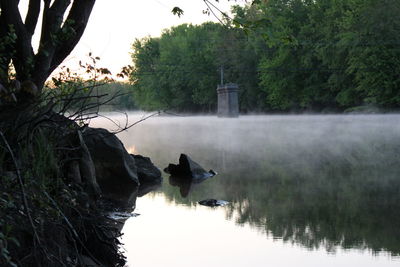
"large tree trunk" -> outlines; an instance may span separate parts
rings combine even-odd
[[[43,0],[43,16],[41,37],[38,52],[34,54],[31,43],[38,21],[41,8],[41,0],[30,0],[28,12],[24,22],[18,9],[18,1],[14,0],[0,0],[0,7],[1,11],[0,20],[0,39],[10,33],[10,29],[14,29],[17,37],[16,41],[12,48],[16,51],[8,50],[10,57],[4,57],[3,63],[0,60],[0,81],[5,85],[8,81],[9,77],[4,73],[11,59],[14,65],[16,73],[16,78],[22,82],[27,81],[31,81],[36,85],[40,92],[46,80],[51,74],[72,51],[82,36],[87,24],[94,5],[96,0]],[[67,19],[63,21],[64,15],[71,4],[73,2],[68,14]]]

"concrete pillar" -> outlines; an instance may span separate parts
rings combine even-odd
[[[217,89],[218,97],[218,109],[217,113],[218,117],[238,117],[239,115],[238,92],[238,84],[228,83],[229,84],[219,85]]]

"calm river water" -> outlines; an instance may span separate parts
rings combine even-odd
[[[124,235],[122,239],[129,267],[190,267],[299,266],[363,266],[400,266],[400,115],[300,115],[296,116],[243,116],[237,119],[222,119],[214,117],[153,117],[118,135],[131,153],[149,156],[155,165],[162,169],[170,163],[177,163],[180,153],[186,153],[205,168],[217,171],[218,175],[199,184],[179,183],[163,173],[164,181],[161,187],[137,199],[135,212],[141,215],[128,219],[123,229]],[[212,208],[201,206],[196,202],[209,198],[226,200],[231,203],[225,207]],[[91,126],[115,129],[115,125],[106,120],[96,120]],[[139,114],[130,114],[129,121],[133,122],[141,118]],[[116,121],[125,122],[123,116],[109,115]]]

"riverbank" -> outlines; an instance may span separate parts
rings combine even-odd
[[[147,180],[158,181],[162,176],[153,171],[152,176],[148,173],[141,171],[141,167],[135,163],[135,157],[129,154],[115,135],[105,130],[90,128],[44,108],[29,105],[22,108],[8,107],[0,110],[0,193],[0,266],[125,266],[125,257],[121,252],[119,238],[123,222],[108,216],[111,211],[133,209],[141,178],[145,175]],[[140,163],[151,169],[151,161],[145,157]]]

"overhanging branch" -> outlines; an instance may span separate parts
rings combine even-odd
[[[35,31],[37,24],[40,12],[41,2],[41,0],[30,0],[29,2],[29,6],[27,15],[25,19],[25,26],[27,31],[30,35],[32,37]]]
[[[41,37],[40,41],[39,50],[35,58],[35,73],[33,79],[35,83],[40,89],[47,78],[51,73],[50,68],[53,57],[57,46],[60,42],[59,37],[60,39],[59,33],[63,20],[64,14],[66,10],[70,4],[71,0],[55,0],[50,7],[50,1],[46,0],[44,5],[42,29]]]
[[[82,36],[87,24],[94,5],[96,0],[75,0],[68,15],[67,21],[71,23],[64,24],[62,31],[63,30],[69,30],[65,27],[71,27],[74,32],[74,35],[59,46],[57,48],[50,66],[50,74],[57,66],[61,64],[64,59],[70,54],[79,41]]]

